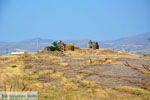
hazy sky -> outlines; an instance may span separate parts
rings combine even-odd
[[[0,41],[17,41],[35,38],[38,37],[52,39],[63,39],[61,40],[67,39],[72,40],[85,39],[100,40],[100,41],[117,39],[121,37],[130,36],[146,32],[150,32],[150,0],[0,0]]]

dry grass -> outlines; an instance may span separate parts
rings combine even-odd
[[[52,74],[49,76],[53,79],[61,79],[63,77],[63,73],[61,72],[57,72]]]
[[[64,67],[68,67],[69,65],[69,63],[62,62],[62,63],[57,64],[61,66]]]
[[[94,86],[94,88],[98,86],[95,82],[89,81],[87,80],[83,80],[80,82],[83,87],[93,88]]]
[[[61,78],[61,83],[63,86],[63,88],[67,90],[72,89],[77,89],[78,87],[72,80],[64,77]]]
[[[113,59],[107,58],[87,58],[89,59],[84,59],[83,64],[82,62],[80,66],[82,67],[85,67],[97,65],[108,64],[118,64],[118,62]]]
[[[65,77],[64,72],[62,72],[56,68],[43,67],[47,65],[53,67],[56,65],[62,68],[63,69],[68,69],[72,67],[70,63],[64,60],[62,55],[57,55],[60,53],[53,54],[33,53],[31,54],[26,54],[22,56],[6,56],[0,57],[0,70],[0,91],[38,91],[39,93],[39,100],[149,100],[149,91],[144,89],[129,87],[119,87],[114,89],[112,88],[102,88],[102,86],[92,81],[85,80],[87,75],[79,74],[73,77],[67,78],[69,77]],[[119,52],[111,50],[99,50],[79,49],[81,50],[73,51],[67,51],[66,50],[65,55],[69,56],[73,60],[80,61],[81,63],[81,68],[91,65],[90,66],[105,64],[118,64],[118,62],[114,59],[107,57],[111,55],[116,56],[128,55],[131,56],[126,52]],[[94,55],[99,56],[96,58],[74,58],[77,56],[96,56]],[[95,72],[89,70],[85,73],[89,75],[94,73]],[[55,82],[60,84],[61,85],[54,84]]]
[[[132,55],[128,53],[129,52],[121,51],[116,51],[109,49],[100,49],[96,50],[90,49],[79,49],[77,50],[75,51],[77,52],[70,51],[66,51],[65,54],[71,56],[117,56],[128,55]]]
[[[116,88],[115,89],[121,92],[125,92],[130,94],[143,96],[143,97],[148,99],[149,97],[150,99],[150,91],[145,90],[140,88],[137,88],[125,86],[124,87],[120,87]]]

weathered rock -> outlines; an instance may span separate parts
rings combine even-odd
[[[94,42],[90,40],[88,44],[88,48],[97,49],[99,49],[99,45],[98,42]]]

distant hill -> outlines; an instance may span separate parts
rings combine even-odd
[[[101,47],[106,48],[110,48],[116,50],[123,50],[135,52],[150,52],[150,32],[148,32],[146,33],[140,34],[135,36],[127,37],[112,41],[108,41],[101,43]]]
[[[13,51],[16,49],[21,49],[25,50],[29,52],[33,52],[38,50],[41,49],[46,46],[51,45],[51,44],[53,41],[54,40],[44,39],[37,38],[35,39],[22,41],[20,42],[0,42],[0,55],[12,52]],[[38,44],[40,45],[37,45]]]
[[[130,51],[138,53],[150,53],[150,32],[142,34],[140,34],[135,36],[127,37],[112,41],[108,41],[102,42],[99,41],[101,49],[102,48],[108,48],[116,50],[123,50]],[[0,55],[1,55],[12,52],[15,49],[21,49],[29,51],[27,52],[32,52],[43,49],[46,46],[52,45],[50,44],[55,40],[48,39],[34,38],[36,39],[22,41],[20,42],[0,42]],[[86,48],[87,48],[87,44],[89,40],[63,40],[63,42],[68,43],[73,43],[75,45],[79,47]]]

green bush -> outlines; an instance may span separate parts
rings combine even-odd
[[[60,49],[58,47],[57,43],[55,42],[52,43],[53,46],[51,46],[47,47],[47,50],[52,51],[60,51]]]

